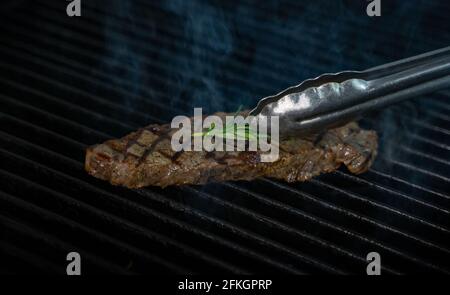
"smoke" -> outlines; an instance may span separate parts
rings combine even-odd
[[[420,118],[419,113],[426,113],[426,109],[420,110],[422,108],[420,103],[407,101],[399,105],[389,107],[382,111],[375,113],[371,116],[373,121],[370,124],[372,128],[378,131],[379,141],[379,153],[385,161],[375,162],[384,165],[383,170],[391,169],[392,161],[398,159],[402,158],[404,153],[400,147],[404,145],[409,146],[412,142],[412,138],[408,135],[416,133],[417,126],[410,123],[411,121]],[[375,165],[375,168],[380,167]]]
[[[184,35],[181,42],[177,43],[177,50],[185,57],[182,59],[177,59],[172,62],[172,68],[175,69],[171,78],[176,82],[176,86],[171,91],[170,97],[179,98],[192,107],[201,107],[208,112],[222,110],[225,108],[224,100],[226,99],[220,88],[221,87],[223,68],[232,53],[233,47],[233,39],[231,31],[230,22],[220,8],[212,6],[209,2],[200,3],[197,1],[168,0],[163,2],[164,8],[173,13],[181,20],[178,25],[181,29]],[[171,101],[176,104],[176,98]]]
[[[141,94],[140,91],[145,82],[144,76],[145,71],[142,67],[142,53],[132,45],[132,36],[126,33],[140,30],[134,21],[133,1],[126,1],[114,0],[108,2],[109,15],[103,19],[105,29],[104,33],[106,44],[106,51],[100,65],[113,79],[114,86],[119,88],[128,94],[122,98],[124,106],[130,109],[138,108],[133,98]],[[117,29],[117,20],[119,19],[124,22],[123,29]],[[104,9],[102,6],[97,5],[97,8]]]

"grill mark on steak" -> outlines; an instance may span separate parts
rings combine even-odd
[[[87,148],[85,166],[86,170],[95,177],[106,180],[115,185],[120,185],[135,188],[151,185],[164,187],[170,185],[197,184],[203,184],[209,181],[249,180],[261,177],[269,177],[284,180],[288,182],[299,181],[304,181],[322,173],[335,171],[342,163],[353,173],[361,173],[367,170],[375,158],[377,147],[377,137],[374,131],[362,130],[356,123],[352,122],[344,126],[328,130],[316,136],[305,138],[291,138],[282,140],[279,144],[280,157],[276,162],[266,163],[260,161],[261,152],[244,151],[240,152],[226,152],[186,151],[174,152],[171,148],[170,138],[173,130],[168,125],[151,125],[130,134],[121,139],[109,140],[102,144]],[[133,152],[132,156],[127,152],[134,147],[138,147]]]
[[[184,151],[177,151],[171,158],[171,159],[173,162],[177,162],[177,160],[181,155],[183,152]]]
[[[135,144],[139,145],[143,147],[145,147],[145,146],[138,142],[137,139],[141,136],[143,132],[143,129],[140,129],[137,134],[138,134],[136,138],[136,139],[133,139],[129,140],[126,146],[125,151],[128,151],[129,148]]]
[[[150,146],[146,148],[143,154],[140,158],[137,165],[141,165],[154,150],[155,152],[155,150],[159,143],[160,143],[167,139],[170,140],[170,133],[171,129],[168,129],[165,125],[164,128],[157,128],[153,127],[151,131],[152,133],[152,131],[158,135],[160,136],[154,141],[154,142],[150,144]],[[171,156],[168,155],[164,153],[160,153],[164,156],[167,155],[167,157],[165,158],[171,159]]]

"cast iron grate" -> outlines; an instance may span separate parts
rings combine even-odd
[[[84,273],[201,273],[218,272],[247,273],[270,272],[303,273],[365,273],[367,252],[375,251],[381,253],[384,273],[450,272],[450,167],[449,90],[395,106],[366,118],[360,124],[380,131],[380,154],[373,168],[365,174],[356,177],[343,170],[316,178],[308,183],[288,184],[267,179],[179,188],[130,190],[110,186],[87,175],[83,170],[84,151],[87,146],[112,137],[119,137],[145,124],[167,122],[176,114],[189,114],[194,106],[203,106],[211,111],[236,109],[240,104],[251,106],[259,98],[321,73],[350,69],[361,69],[394,59],[446,46],[450,40],[448,21],[449,5],[443,1],[413,1],[384,8],[384,16],[374,20],[366,16],[364,7],[318,1],[313,4],[307,2],[245,1],[112,1],[110,6],[83,1],[83,16],[69,19],[65,13],[65,1],[38,1],[25,5],[18,4],[2,13],[0,96],[2,107],[0,111],[0,176],[1,272],[34,272],[65,273],[65,255],[71,251],[81,252]],[[399,20],[389,13],[403,16]]]

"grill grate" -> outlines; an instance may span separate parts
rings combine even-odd
[[[36,270],[55,273],[65,273],[65,255],[71,251],[81,252],[85,273],[205,273],[209,272],[242,273],[269,272],[304,273],[365,273],[367,252],[375,251],[381,253],[383,273],[450,272],[450,197],[449,193],[450,169],[449,90],[393,107],[364,119],[361,124],[381,132],[380,153],[373,168],[365,174],[356,177],[343,170],[316,178],[306,183],[287,184],[267,179],[176,188],[131,190],[114,187],[88,176],[83,170],[84,150],[88,145],[119,136],[150,123],[164,123],[179,113],[189,114],[194,106],[204,105],[211,111],[236,109],[239,104],[253,105],[256,97],[261,97],[323,72],[366,67],[448,45],[448,3],[430,1],[383,8],[418,13],[420,20],[412,26],[412,17],[404,17],[398,31],[386,30],[394,22],[387,12],[377,21],[362,15],[366,9],[344,11],[340,3],[337,23],[327,9],[319,9],[314,5],[294,1],[278,4],[267,1],[262,7],[248,0],[239,3],[190,1],[179,8],[174,1],[115,1],[108,8],[84,0],[82,17],[70,18],[65,15],[65,2],[39,0],[30,5],[20,5],[2,16],[3,37],[0,41],[1,94],[0,167],[0,220],[1,226],[0,255],[7,264],[0,271],[18,273]],[[365,40],[369,30],[371,41]]]

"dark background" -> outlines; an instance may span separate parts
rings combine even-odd
[[[67,1],[33,1],[1,1],[0,69],[1,133],[0,208],[2,272],[65,272],[65,255],[72,250],[79,251],[86,260],[85,273],[158,272],[320,272],[365,273],[365,255],[373,249],[381,253],[388,273],[403,273],[450,270],[449,191],[450,166],[449,91],[418,98],[369,115],[360,122],[364,127],[376,129],[380,137],[380,152],[372,170],[355,178],[343,170],[304,184],[288,184],[264,180],[167,189],[151,188],[135,191],[112,187],[87,175],[83,170],[84,148],[112,137],[119,137],[146,124],[169,122],[175,115],[192,113],[194,107],[203,107],[205,112],[228,111],[253,107],[258,99],[326,72],[363,69],[450,45],[450,4],[446,1],[381,1],[382,17],[367,17],[367,1],[198,1],[118,1],[82,1],[82,17],[66,16]]]

